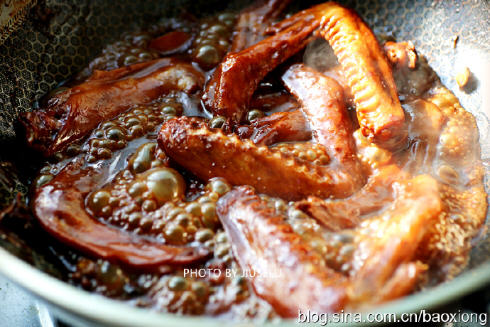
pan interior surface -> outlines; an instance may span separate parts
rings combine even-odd
[[[3,178],[0,184],[0,199],[3,204],[11,202],[17,193],[26,194],[33,169],[25,163],[29,155],[16,150],[20,143],[14,123],[20,113],[32,110],[33,103],[59,84],[82,69],[106,44],[116,40],[121,33],[135,29],[146,21],[154,21],[162,16],[173,17],[183,8],[201,15],[213,14],[213,8],[236,10],[245,6],[247,1],[126,1],[76,1],[76,5],[59,0],[33,2],[22,23],[15,26],[0,46],[0,89],[2,93],[0,117],[0,139],[5,149],[0,155],[0,171]],[[407,1],[351,1],[339,1],[356,10],[373,29],[376,34],[394,38],[398,41],[413,41],[419,53],[425,56],[443,82],[459,99],[463,107],[475,116],[479,128],[482,157],[485,168],[485,185],[488,195],[490,187],[490,92],[490,44],[488,33],[490,26],[490,3],[486,1],[441,1],[429,0]],[[82,291],[64,283],[23,262],[21,258],[55,276],[44,256],[37,254],[35,250],[20,249],[13,239],[0,237],[0,272],[50,304],[62,316],[76,323],[80,317],[89,324],[124,326],[143,325],[147,326],[176,325],[215,325],[216,321],[210,318],[179,317],[174,315],[153,313]],[[452,281],[377,308],[375,312],[409,312],[436,307],[446,302],[482,287],[490,282],[490,241],[484,236],[474,245],[467,270]],[[461,91],[454,78],[455,74],[466,66],[475,76],[475,83],[470,91]],[[312,6],[315,1],[309,1],[301,6]],[[490,220],[487,213],[486,227]]]

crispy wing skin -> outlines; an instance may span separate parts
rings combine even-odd
[[[257,2],[240,13],[235,29],[235,33],[230,52],[239,52],[261,41],[265,36],[265,32],[267,28],[272,22],[276,18],[280,15],[283,10],[287,7],[291,0],[268,0]]]
[[[282,317],[296,317],[299,310],[303,311],[310,310],[316,312],[335,312],[343,308],[347,299],[346,279],[327,267],[321,257],[307,245],[300,238],[285,221],[283,217],[279,216],[249,187],[237,187],[218,201],[218,214],[228,235],[231,240],[233,251],[242,269],[252,271],[255,275],[251,280],[256,293],[270,303]]]
[[[283,31],[256,44],[240,52],[228,54],[214,72],[206,87],[203,96],[203,102],[208,109],[216,115],[221,115],[226,117],[235,124],[239,123],[244,117],[250,100],[260,81],[272,70],[285,60],[303,48],[307,43],[312,33],[318,25],[313,15],[306,15],[303,20],[298,22]]]
[[[377,143],[389,148],[395,147],[406,140],[406,131],[404,127],[404,114],[400,104],[390,65],[373,33],[357,14],[333,2],[327,2],[294,15],[268,30],[276,34],[243,51],[228,55],[215,72],[207,86],[203,100],[208,109],[219,115],[224,115],[236,123],[242,119],[250,99],[260,80],[271,70],[303,47],[311,33],[319,27],[318,32],[330,43],[346,77],[347,82],[353,94],[359,121],[364,135]],[[244,86],[236,89],[236,85]]]
[[[309,140],[311,137],[310,125],[305,116],[298,111],[295,110],[291,112],[280,112],[258,119],[250,125],[245,125],[238,127],[236,131],[241,138],[249,138],[255,143],[261,145],[269,145],[281,142],[302,141]],[[425,61],[419,59],[410,42],[395,43],[391,42],[387,42],[384,46],[384,50],[393,68],[393,72],[398,89],[404,98],[421,94],[427,90],[433,82],[436,77],[432,70],[428,71]],[[342,87],[346,100],[350,103],[353,99],[348,85],[345,80],[340,65],[322,73],[336,80]],[[260,101],[253,99],[252,107],[260,107]],[[366,146],[376,147],[371,143],[366,143]],[[434,136],[440,130],[433,130]],[[372,163],[366,162],[369,166]],[[410,78],[406,78],[409,74]]]
[[[331,45],[338,59],[354,97],[358,119],[364,135],[376,142],[392,149],[405,139],[406,135],[404,128],[404,113],[399,101],[396,87],[390,66],[376,38],[371,30],[356,13],[333,2],[329,2],[310,9],[316,12],[317,17],[321,20],[321,27],[319,32]]]
[[[293,158],[286,156],[279,151],[262,146],[258,147],[249,140],[242,141],[235,135],[226,135],[220,130],[211,130],[204,121],[194,118],[184,117],[172,120],[163,125],[158,138],[160,147],[173,159],[182,166],[203,180],[218,176],[224,178],[233,185],[251,185],[261,192],[291,200],[298,200],[310,195],[325,197],[331,196],[339,198],[349,196],[362,185],[347,172],[334,165],[330,166],[318,165],[307,162],[301,163]]]
[[[245,125],[238,127],[236,131],[241,138],[249,138],[255,143],[261,145],[269,145],[281,142],[302,141],[309,140],[311,137],[310,125],[304,114],[303,116],[298,109],[290,112],[278,112],[256,120],[250,125]],[[424,71],[420,72],[425,69],[414,52],[410,53],[410,43],[399,43],[387,42],[385,45],[385,51],[393,67],[394,75],[399,76],[396,82],[398,88],[402,88],[404,98],[410,95],[418,95],[427,90],[427,85],[431,85],[434,79],[425,76],[435,74],[429,74]],[[337,66],[323,73],[327,76],[332,78],[342,86],[346,100],[350,101],[352,95],[346,95],[345,92],[351,93],[349,87],[342,76],[340,76],[341,68]],[[407,74],[424,75],[423,82],[417,78],[406,78]],[[436,126],[433,130],[428,128],[423,131],[430,132],[438,136],[440,126]],[[368,139],[362,136],[367,142],[364,146],[376,147],[376,145],[370,143]],[[252,107],[260,107],[257,100],[253,99]],[[419,102],[423,100],[414,100],[413,103]],[[365,162],[367,164],[371,166],[372,162]],[[406,105],[411,109],[411,103]],[[421,121],[420,124],[425,124],[425,121]],[[378,151],[383,151],[383,149],[378,149]],[[430,118],[432,123],[433,117]]]
[[[187,264],[203,260],[209,253],[205,249],[190,247],[177,247],[165,245],[155,240],[132,234],[123,231],[106,225],[92,218],[85,210],[85,196],[98,186],[105,176],[107,168],[83,168],[79,161],[74,161],[66,166],[53,180],[38,190],[33,201],[33,210],[40,223],[47,231],[60,240],[71,245],[80,250],[91,255],[117,262],[139,269],[156,269],[163,264]]]
[[[326,3],[319,13],[322,24],[320,34],[328,40],[334,51],[343,70],[354,97],[359,122],[363,130],[363,134],[376,142],[388,147],[393,148],[406,138],[404,127],[404,113],[399,101],[396,86],[393,78],[391,69],[382,50],[373,33],[356,13],[333,3]]]
[[[278,112],[258,119],[251,124],[242,126],[237,129],[237,133],[241,139],[249,139],[257,145],[272,145],[281,142],[304,141],[310,140],[312,136],[310,125],[300,110],[295,110],[290,112]]]
[[[345,8],[334,2],[327,2],[299,13],[281,22],[269,29],[270,33],[279,33],[302,21],[313,14],[320,23],[318,33],[330,43],[340,64],[347,83],[349,86],[356,105],[358,119],[362,129],[363,134],[375,142],[387,148],[393,148],[405,141],[407,132],[404,127],[404,113],[399,101],[397,90],[390,65],[381,47],[370,29],[355,12]]]
[[[356,155],[356,151],[354,139],[352,136],[353,128],[344,103],[344,97],[342,88],[335,80],[301,64],[297,64],[290,67],[282,77],[284,83],[291,93],[297,97],[302,104],[301,108],[308,120],[313,130],[313,136],[317,142],[325,147],[330,157],[337,159],[340,164],[351,172],[353,176],[358,175],[362,175],[361,167]]]
[[[27,139],[29,144],[42,152],[47,156],[51,156],[56,152],[61,150],[70,143],[83,137],[101,122],[112,118],[136,104],[147,103],[173,90],[181,91],[190,93],[200,89],[204,82],[203,74],[195,69],[192,65],[166,58],[105,72],[97,71],[85,82],[59,94],[49,100],[47,107],[40,110],[24,114],[21,120],[27,130]]]

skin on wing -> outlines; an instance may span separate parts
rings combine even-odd
[[[357,237],[358,248],[354,254],[353,267],[351,274],[355,275],[353,286],[355,291],[352,297],[354,303],[361,303],[366,302],[377,303],[393,298],[385,292],[377,293],[386,285],[397,280],[398,285],[400,281],[398,274],[408,274],[399,270],[401,264],[416,263],[417,250],[421,245],[423,239],[435,222],[442,209],[442,205],[436,180],[427,175],[420,175],[414,178],[397,183],[394,187],[396,191],[395,200],[392,206],[378,217],[368,221],[363,225]],[[413,281],[407,280],[406,282],[413,285]],[[416,269],[412,272],[421,271],[421,269]],[[407,289],[407,286],[400,289]]]
[[[405,140],[406,134],[404,127],[404,113],[399,101],[396,87],[390,66],[374,34],[356,13],[333,2],[329,2],[312,8],[317,14],[318,19],[321,19],[321,27],[319,32],[331,45],[343,71],[354,98],[358,118],[363,134],[375,142],[390,148],[395,147]]]
[[[233,250],[241,267],[255,274],[252,283],[256,293],[270,303],[282,317],[295,317],[299,311],[332,312],[341,310],[344,306],[347,299],[345,278],[326,267],[322,258],[300,239],[282,217],[277,215],[274,209],[268,207],[250,187],[237,187],[218,201],[218,214],[231,241]]]
[[[236,131],[240,138],[249,138],[255,143],[261,145],[270,145],[281,142],[304,141],[311,139],[310,124],[304,115],[297,109],[290,112],[278,112],[256,120],[250,125],[239,126]],[[419,58],[410,42],[403,42],[399,43],[387,42],[384,46],[384,51],[392,66],[396,84],[401,97],[407,98],[411,96],[423,94],[434,80],[435,76],[432,70],[428,71],[427,63]],[[355,133],[358,150],[362,147],[362,152],[371,157],[376,156],[391,157],[387,151],[374,144],[359,131]],[[353,105],[353,98],[340,66],[336,66],[321,72],[338,82],[342,87],[346,102]],[[410,120],[419,119],[420,112],[410,109],[423,100],[417,99],[404,105]],[[386,164],[361,154],[361,161],[372,168]],[[432,132],[435,137],[440,131],[440,126],[434,126],[434,130],[424,127],[423,133]],[[253,108],[261,107],[260,100],[253,98],[251,104]],[[438,117],[431,116],[429,123],[441,124],[436,121]],[[426,124],[422,119],[421,124]],[[413,134],[409,129],[408,133]],[[422,115],[426,112],[422,111]]]
[[[303,48],[308,42],[312,33],[320,23],[315,23],[314,15],[308,15],[301,21],[285,30],[258,43],[240,52],[228,54],[214,72],[211,78],[207,83],[202,99],[206,108],[214,114],[224,116],[234,124],[238,124],[243,120],[251,98],[259,83],[270,71]]]
[[[394,194],[392,185],[398,180],[407,179],[409,175],[400,168],[394,161],[391,152],[376,145],[363,136],[359,129],[354,134],[357,151],[357,156],[364,167],[365,171],[369,171],[369,176],[365,185],[357,192],[350,197],[345,199],[323,199],[313,196],[308,197],[308,199],[296,202],[295,206],[313,217],[323,225],[331,230],[336,231],[342,228],[351,228],[358,225],[364,216],[381,209],[393,200]]]
[[[382,49],[373,33],[357,14],[333,2],[328,2],[297,13],[268,30],[274,35],[241,52],[230,54],[216,70],[207,86],[203,99],[207,108],[217,115],[223,115],[235,123],[239,123],[243,118],[252,95],[258,84],[272,69],[302,48],[309,41],[309,37],[315,30],[330,43],[341,66],[354,99],[358,118],[363,134],[371,140],[387,148],[394,148],[406,140],[406,132],[404,125],[404,113],[399,100],[390,65]],[[237,85],[245,86],[239,88],[233,87]]]
[[[251,272],[251,282],[257,294],[269,302],[279,314],[285,317],[294,317],[298,311],[329,312],[338,311],[344,308],[355,309],[362,305],[379,303],[402,296],[412,291],[420,275],[428,268],[417,261],[416,252],[424,236],[441,210],[441,204],[438,193],[437,182],[429,176],[423,175],[402,182],[397,186],[397,195],[393,206],[373,220],[375,223],[365,225],[356,230],[356,248],[353,261],[354,268],[347,277],[328,267],[322,257],[294,232],[283,216],[270,207],[266,201],[256,194],[252,188],[244,186],[235,188],[218,201],[217,212],[232,243],[232,248],[241,268]]]
[[[310,140],[312,136],[311,130],[308,122],[300,110],[296,110],[289,112],[279,112],[257,119],[250,125],[241,126],[237,129],[237,133],[241,139],[249,139],[257,145],[271,145],[282,142],[305,141]]]
[[[475,239],[484,234],[485,220],[488,208],[487,194],[484,185],[484,169],[481,158],[477,124],[474,116],[463,108],[453,93],[438,82],[426,93],[425,101],[410,102],[407,108],[414,113],[409,132],[414,136],[415,144],[424,142],[427,146],[408,148],[415,155],[402,157],[402,161],[408,169],[424,169],[439,181],[440,192],[443,204],[443,209],[436,223],[426,237],[424,241],[424,246],[420,248],[420,254],[431,266],[431,283],[446,281],[454,277],[464,269],[470,258],[470,252]],[[424,164],[425,159],[430,165]]]
[[[105,72],[97,71],[85,82],[69,89],[50,99],[46,108],[37,111],[26,113],[22,118],[22,122],[27,130],[27,140],[31,146],[43,152],[47,157],[64,148],[70,143],[81,138],[87,134],[101,122],[112,118],[136,104],[147,103],[174,90],[190,93],[200,89],[205,81],[203,75],[190,64],[179,62],[173,59],[166,58]]]
[[[226,135],[220,130],[211,130],[204,121],[194,118],[183,117],[171,120],[162,126],[158,139],[160,147],[176,162],[203,180],[207,180],[213,177],[223,177],[233,185],[251,185],[257,188],[260,192],[290,200],[298,200],[310,195],[325,197],[332,196],[338,198],[347,197],[362,186],[345,171],[326,165],[319,165],[308,162],[301,162],[276,150],[261,146],[257,146],[248,140],[242,141],[234,134]]]
[[[128,233],[113,227],[104,224],[96,220],[88,214],[85,208],[85,197],[98,186],[107,173],[108,168],[83,168],[80,161],[74,161],[66,166],[52,181],[38,189],[34,198],[33,205],[34,212],[41,225],[50,233],[60,240],[71,245],[80,250],[91,255],[117,262],[139,269],[156,269],[163,264],[187,264],[200,261],[209,255],[208,251],[201,248],[169,246],[147,237]]]
[[[363,183],[363,174],[360,163],[357,158],[355,144],[352,134],[352,123],[349,117],[345,106],[342,88],[335,80],[301,64],[290,66],[287,72],[283,75],[282,79],[289,91],[300,101],[302,105],[301,109],[307,118],[313,131],[313,136],[317,143],[323,145],[332,159],[336,160],[339,169],[345,169],[347,173],[351,175],[352,180],[358,181],[359,185]]]
[[[403,263],[396,269],[389,281],[386,282],[379,291],[375,299],[379,302],[384,302],[396,299],[411,293],[415,288],[420,280],[420,277],[428,270],[428,266],[418,261],[416,262]]]
[[[194,133],[191,126],[182,120],[180,126],[170,123],[163,127],[160,136],[160,144],[173,159],[202,179],[219,176],[225,178],[234,185],[252,185],[263,192],[289,199],[297,199],[309,195],[318,195],[340,197],[348,196],[361,187],[365,181],[361,165],[355,153],[355,144],[352,135],[352,127],[346,111],[342,89],[334,80],[302,65],[295,65],[286,72],[283,79],[286,85],[302,104],[302,109],[312,127],[314,137],[318,143],[324,146],[331,158],[336,160],[328,166],[316,167],[308,163],[301,165],[294,161],[284,166],[282,154],[278,153],[274,154],[267,148],[258,148],[230,137],[227,139],[218,133],[212,133],[201,123]],[[202,165],[204,159],[208,164]],[[284,186],[286,180],[289,185]]]
[[[295,207],[308,214],[332,231],[339,231],[343,229],[356,227],[362,220],[363,216],[374,212],[381,209],[393,200],[394,194],[392,186],[396,181],[408,177],[395,165],[389,165],[380,169],[368,178],[366,185],[350,197],[346,199],[331,200],[327,199],[321,199],[317,197],[308,197],[308,199],[299,201],[295,203]]]

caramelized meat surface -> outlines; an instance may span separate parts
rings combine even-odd
[[[324,147],[331,159],[336,161],[339,169],[345,171],[346,175],[350,175],[353,184],[359,187],[364,181],[363,174],[360,163],[355,152],[355,144],[352,134],[352,122],[350,121],[344,101],[344,95],[341,86],[334,80],[302,65],[293,65],[282,77],[283,81],[292,94],[296,96],[302,104],[302,110],[307,118],[313,131],[313,136],[316,142]]]
[[[79,163],[75,162],[65,167],[53,180],[39,189],[33,200],[34,212],[44,228],[61,240],[92,255],[131,266],[145,268],[159,267],[165,264],[189,264],[203,259],[210,253],[204,249],[189,247],[174,247],[165,245],[158,241],[135,235],[107,226],[97,221],[86,212],[85,205],[85,197],[98,186],[99,181],[107,174],[106,169],[84,169]]]
[[[83,83],[67,90],[49,99],[47,107],[37,111],[25,114],[22,121],[27,130],[27,141],[33,147],[50,156],[66,147],[70,143],[79,139],[87,134],[101,122],[112,118],[136,104],[148,103],[174,90],[190,93],[200,89],[204,81],[202,74],[189,64],[165,58],[159,60],[142,63],[109,71],[96,71]]]
[[[300,110],[295,110],[290,112],[278,112],[255,120],[252,124],[240,126],[237,130],[239,137],[243,139],[250,139],[254,143],[258,145],[271,145],[282,142],[303,141],[310,140],[312,136],[310,127],[308,122]]]
[[[252,283],[257,294],[271,303],[280,315],[286,317],[295,317],[299,310],[305,311],[310,310],[317,312],[331,312],[338,311],[344,307],[348,297],[346,286],[347,279],[326,267],[320,256],[302,242],[300,238],[284,220],[257,195],[248,187],[240,187],[230,192],[219,202],[218,213],[226,231],[231,240],[233,250],[241,266],[256,272]]]
[[[345,197],[351,194],[361,186],[362,180],[359,176],[350,177],[350,172],[339,170],[328,165],[321,165],[297,159],[293,156],[288,156],[273,148],[269,149],[264,146],[258,147],[251,142],[243,141],[235,136],[228,137],[220,131],[210,129],[204,122],[193,119],[181,118],[169,122],[163,126],[159,136],[159,143],[166,153],[181,165],[200,178],[205,180],[213,177],[223,177],[234,185],[241,185],[246,184],[254,186],[262,192],[270,195],[282,197],[289,200],[298,200],[308,195]]]
[[[260,81],[273,69],[303,48],[307,43],[312,33],[317,26],[312,17],[306,17],[305,20],[291,26],[277,34],[262,41],[251,47],[237,53],[231,53],[227,55],[216,69],[207,84],[203,96],[203,101],[206,107],[216,115],[222,115],[236,124],[243,120],[250,100]],[[237,89],[236,85],[242,85]]]
[[[381,237],[370,237],[364,233],[369,232],[371,226],[361,227],[357,232],[356,241],[358,245],[353,258],[353,265],[359,265],[348,277],[336,272],[327,266],[322,258],[294,232],[290,225],[250,188],[242,187],[232,190],[218,202],[218,213],[226,231],[232,242],[232,247],[240,265],[256,272],[251,282],[257,294],[267,300],[282,317],[295,317],[299,311],[334,312],[349,306],[382,302],[390,298],[400,296],[411,291],[415,284],[416,278],[425,268],[416,262],[416,251],[422,239],[441,210],[436,181],[429,177],[423,176],[400,183],[396,200],[390,209],[372,221],[381,221],[384,233]],[[408,275],[408,279],[401,278]]]

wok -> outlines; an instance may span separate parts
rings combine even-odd
[[[32,174],[30,155],[16,133],[15,121],[19,113],[32,109],[33,102],[61,82],[84,67],[106,44],[116,39],[121,33],[135,28],[141,22],[154,20],[163,15],[171,17],[183,9],[203,15],[226,9],[237,10],[246,5],[248,1],[165,1],[121,0],[116,2],[107,0],[89,1],[80,0],[72,1],[36,1],[3,2],[0,13],[0,124],[1,158],[0,200],[6,206],[17,192],[25,193]],[[475,115],[479,127],[482,156],[486,170],[486,189],[488,194],[490,186],[490,39],[487,34],[490,29],[490,3],[486,1],[468,1],[406,0],[376,1],[339,1],[356,10],[378,34],[392,36],[399,40],[412,40],[420,54],[425,55],[446,86],[456,94],[464,108]],[[69,285],[37,268],[42,260],[34,250],[21,250],[10,241],[0,238],[0,273],[48,304],[56,315],[76,326],[185,326],[189,325],[214,326],[217,321],[206,317],[184,317],[135,308],[120,302],[89,293]],[[468,268],[454,280],[373,309],[376,312],[402,313],[434,308],[490,284],[490,242],[486,236],[476,241]],[[454,79],[455,74],[466,65],[474,75],[474,80],[464,91],[459,89]],[[300,5],[306,7],[316,2],[304,2]],[[293,325],[294,321],[284,321],[283,325]]]

